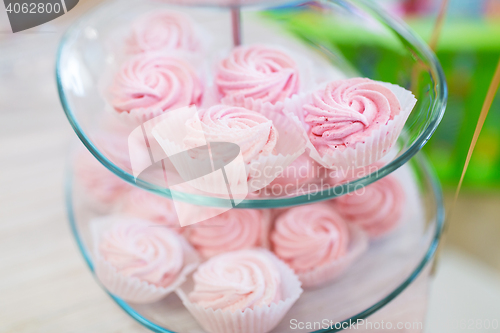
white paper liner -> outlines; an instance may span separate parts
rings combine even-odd
[[[134,127],[139,126],[143,123],[159,116],[165,112],[169,112],[156,108],[139,108],[128,111],[119,112],[115,110],[111,107],[110,111],[115,113],[116,118],[124,124],[129,127]]]
[[[98,250],[98,246],[100,241],[100,236],[114,224],[123,222],[119,215],[107,217],[97,218],[91,221],[91,229],[93,238],[94,254],[95,258],[94,263],[94,270],[97,277],[103,286],[112,294],[128,302],[139,304],[153,303],[167,296],[186,281],[186,276],[196,269],[200,262],[199,255],[183,237],[173,232],[178,238],[183,248],[184,256],[183,268],[173,283],[167,287],[159,287],[146,281],[142,281],[136,277],[127,277],[118,272],[113,266],[103,259]],[[145,223],[145,221],[138,219],[132,219],[125,217],[127,221],[135,220],[139,223]]]
[[[267,333],[277,326],[284,316],[303,292],[300,281],[295,274],[292,269],[270,252],[266,250],[259,250],[266,253],[276,264],[281,276],[281,300],[268,306],[260,306],[253,309],[248,308],[243,310],[232,312],[228,310],[224,311],[220,309],[214,310],[210,308],[206,309],[199,305],[190,301],[187,295],[194,287],[192,281],[181,286],[176,292],[189,312],[193,315],[198,323],[209,333]]]
[[[272,121],[278,132],[279,137],[275,149],[277,155],[261,156],[248,164],[244,163],[241,154],[225,167],[228,184],[222,179],[222,173],[213,172],[212,174],[189,181],[189,184],[198,189],[208,193],[221,194],[227,193],[227,184],[231,188],[232,196],[242,200],[251,192],[261,189],[270,183],[291,163],[305,151],[306,141],[299,135],[295,135],[298,130],[297,125],[285,116],[268,110],[262,114]],[[170,113],[167,119],[156,126],[152,131],[153,135],[169,157],[185,150],[183,141],[186,135],[186,129],[185,124],[188,119],[192,118],[197,111],[193,106],[188,110],[182,110],[182,112]],[[186,166],[175,165],[178,171],[190,169]],[[191,179],[195,177],[187,177]]]
[[[237,249],[232,249],[231,251],[241,250],[255,247],[255,246],[269,250],[271,245],[269,236],[273,226],[273,216],[271,210],[267,209],[259,210],[261,213],[260,220],[245,221],[245,223],[260,223],[260,234],[258,239],[258,243],[250,247],[244,247]],[[202,226],[198,225],[190,226],[192,227],[183,228],[185,231],[184,235],[188,241],[192,244],[190,240],[190,235],[193,231],[194,228],[211,228],[224,227],[220,223],[216,223],[212,225],[208,224],[211,222],[207,221]],[[204,251],[205,247],[196,247],[196,245],[193,245],[196,249],[202,258],[208,259],[216,255],[223,253],[228,252],[227,250],[216,254],[210,255],[204,255]],[[204,208],[208,210],[214,208]],[[225,212],[223,210],[221,214]]]
[[[414,95],[409,91],[397,85],[383,82],[376,81],[380,84],[391,90],[397,98],[401,106],[401,112],[386,124],[375,130],[362,142],[355,143],[354,146],[350,146],[341,151],[333,151],[327,155],[321,156],[310,140],[306,128],[304,121],[304,114],[302,108],[298,108],[298,103],[284,110],[288,117],[301,126],[303,135],[307,142],[306,148],[309,152],[310,157],[322,165],[327,168],[344,168],[361,167],[369,165],[376,162],[388,153],[402,131],[403,127],[417,101]]]
[[[367,250],[368,246],[368,237],[362,229],[356,226],[348,225],[350,237],[350,240],[347,254],[341,258],[331,263],[323,265],[306,272],[298,272],[297,274],[304,288],[311,288],[320,287],[334,280],[342,275],[357,258]]]

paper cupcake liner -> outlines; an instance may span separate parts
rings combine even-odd
[[[284,112],[295,122],[301,125],[303,137],[307,140],[306,148],[309,152],[310,157],[322,165],[327,168],[354,168],[366,166],[376,162],[386,155],[397,140],[403,128],[405,123],[417,101],[413,94],[409,91],[397,85],[383,82],[378,82],[394,92],[401,106],[401,112],[386,124],[371,132],[370,136],[363,141],[355,143],[354,147],[350,146],[341,151],[332,151],[327,155],[321,156],[318,151],[311,142],[307,133],[302,109],[290,108]]]
[[[160,287],[134,277],[127,277],[118,272],[113,266],[103,259],[98,250],[100,235],[114,223],[120,223],[120,219],[114,216],[111,220],[104,218],[98,218],[93,221],[91,226],[94,244],[94,253],[95,257],[94,266],[94,270],[97,277],[103,286],[112,294],[128,302],[139,304],[153,303],[165,297],[177,289],[180,285],[186,281],[186,276],[196,269],[200,262],[199,255],[182,236],[178,236],[184,251],[184,265],[178,276],[170,286],[166,287]]]
[[[196,170],[189,172],[192,162],[186,159],[172,161],[184,180],[195,188],[208,193],[219,194],[227,194],[229,184],[233,197],[244,199],[248,193],[261,189],[271,182],[291,163],[305,151],[306,142],[300,135],[296,135],[297,125],[285,116],[269,111],[262,114],[272,121],[279,134],[276,150],[277,155],[261,156],[248,164],[244,163],[241,153],[232,161],[224,167],[227,180],[227,185],[224,176],[220,170],[205,176],[195,177]],[[196,108],[192,107],[178,112],[170,113],[167,119],[156,126],[153,130],[153,135],[169,157],[184,151],[183,139],[186,135],[185,123],[197,112]],[[209,163],[210,161],[201,160],[196,163]]]
[[[149,52],[159,52],[168,53],[175,52],[195,56],[208,53],[214,40],[213,34],[203,26],[198,23],[201,18],[195,16],[191,13],[187,15],[181,11],[172,9],[157,9],[154,11],[167,12],[175,14],[180,14],[188,19],[193,29],[193,36],[195,36],[199,43],[196,50],[182,49],[162,49],[153,51],[149,50],[144,51],[139,49],[132,43],[131,39],[133,32],[132,26],[129,21],[128,24],[121,27],[123,29],[118,29],[121,33],[114,36],[112,34],[112,39],[109,41],[113,42],[111,50],[117,50],[123,54],[131,55]],[[134,23],[143,16],[153,14],[153,10],[146,10],[133,18],[132,23]],[[117,40],[118,42],[114,41],[113,38]]]
[[[304,288],[313,288],[320,287],[328,283],[333,281],[342,275],[352,264],[357,258],[367,250],[368,246],[368,238],[365,232],[359,227],[348,225],[350,233],[351,240],[347,254],[341,258],[331,263],[323,265],[306,272],[298,272],[297,274]]]
[[[126,111],[122,112],[118,112],[111,108],[116,114],[116,118],[120,120],[124,124],[127,126],[132,127],[140,126],[143,123],[159,116],[165,112],[169,112],[156,108],[140,108],[134,109],[128,112]]]
[[[275,149],[277,153],[277,155],[261,156],[257,159],[250,162],[247,166],[248,184],[249,192],[253,192],[262,189],[268,185],[285,170],[287,166],[291,164],[296,159],[305,152],[306,144],[306,140],[296,133],[300,130],[297,124],[292,121],[286,116],[271,109],[263,109],[259,112],[272,121],[278,132],[279,138]],[[291,100],[285,104],[288,108],[289,105],[299,104],[303,102],[301,98],[297,97],[296,99]]]
[[[281,300],[268,306],[261,306],[233,312],[226,310],[224,311],[220,309],[214,310],[210,308],[206,309],[199,305],[190,301],[187,296],[194,286],[186,284],[178,288],[176,292],[181,299],[184,305],[202,327],[209,333],[267,333],[277,326],[282,319],[302,293],[301,283],[293,271],[283,262],[277,258],[270,252],[266,250],[261,250],[269,255],[276,264],[281,276]]]
[[[186,151],[184,147],[184,139],[187,133],[185,123],[195,115],[197,111],[196,107],[188,107],[179,109],[166,115],[161,122],[154,127],[151,131],[155,139],[169,158],[179,175],[179,178],[186,184],[197,190],[214,195],[228,195],[228,184],[233,196],[244,198],[248,192],[246,184],[247,177],[245,169],[245,164],[241,152],[231,162],[224,166],[224,172],[220,169],[212,171],[212,162],[208,153],[204,156],[193,156],[188,152],[181,155],[177,155]],[[206,142],[200,127],[200,132],[201,140]],[[181,158],[176,158],[172,156],[181,156]]]

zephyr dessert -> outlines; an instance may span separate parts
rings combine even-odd
[[[349,225],[334,209],[331,204],[320,203],[292,208],[283,213],[276,219],[274,228],[271,234],[272,249],[275,254],[292,268],[299,277],[304,287],[316,287],[332,281],[341,275],[367,248],[367,238],[364,232],[353,225]]]
[[[194,104],[199,105],[202,99],[203,89],[203,84],[195,68],[178,56],[165,55],[161,53],[141,53],[130,58],[123,64],[118,72],[110,89],[110,102],[113,108],[124,121],[139,124],[156,117],[167,111]]]
[[[269,234],[271,226],[271,216],[270,212],[266,210],[244,209],[234,209],[222,213],[214,217],[194,225],[187,230],[186,237],[190,243],[204,258],[208,258],[224,252],[239,250],[258,247],[268,248],[269,242]]]
[[[361,167],[373,164],[387,154],[396,141],[408,117],[417,101],[412,93],[399,86],[383,82],[374,81],[367,78],[353,78],[330,82],[325,86],[311,93],[309,97],[310,101],[300,107],[290,108],[289,114],[302,128],[303,135],[307,137],[310,156],[322,165],[328,168],[346,168]]]
[[[123,42],[124,57],[104,95],[112,118],[137,127],[153,119],[159,119],[147,137],[168,156],[187,151],[189,158],[197,159],[196,149],[217,142],[232,143],[238,147],[242,167],[233,173],[227,170],[227,183],[200,186],[209,181],[206,175],[192,176],[193,187],[217,195],[244,182],[252,198],[272,196],[275,187],[293,191],[310,184],[336,184],[349,180],[346,173],[330,174],[333,169],[352,169],[375,165],[394,145],[416,102],[412,93],[396,85],[364,78],[337,78],[311,86],[303,84],[312,74],[300,62],[301,57],[286,49],[264,44],[253,44],[238,46],[220,56],[221,50],[212,49],[201,22],[196,22],[187,15],[172,10],[144,14],[135,21]],[[304,289],[321,288],[340,280],[370,249],[370,241],[389,234],[400,225],[405,198],[403,187],[395,177],[388,176],[356,192],[329,201],[298,207],[271,210],[231,209],[202,222],[181,229],[173,201],[157,195],[116,182],[83,160],[77,164],[77,174],[89,195],[104,203],[119,203],[108,217],[92,220],[95,266],[97,277],[111,293],[131,303],[153,303],[174,292],[203,329],[211,333],[259,333],[271,331],[300,297]],[[178,160],[176,167],[184,168],[180,174],[190,171]]]
[[[223,104],[241,106],[259,112],[281,112],[284,107],[284,101],[299,93],[301,74],[295,60],[283,51],[267,45],[238,46],[224,59],[219,64],[215,80],[215,85]]]
[[[178,288],[178,293],[184,304],[202,327],[209,332],[229,333],[234,332],[248,333],[269,332],[276,326],[302,293],[299,280],[292,270],[270,252],[264,250],[253,249],[225,253],[217,255],[199,266],[193,276],[194,286]]]
[[[95,272],[102,284],[113,294],[127,301],[134,303],[150,303],[160,300],[172,292],[185,281],[187,275],[196,268],[199,262],[199,257],[195,250],[177,233],[167,228],[154,228],[150,221],[117,215],[94,219],[92,225],[94,237]]]
[[[273,181],[283,170],[304,152],[306,142],[300,135],[296,135],[297,129],[293,122],[283,115],[275,112],[264,113],[237,106],[219,104],[205,109],[183,108],[167,115],[152,131],[154,137],[164,150],[167,156],[172,156],[181,152],[204,146],[211,142],[226,142],[238,145],[242,160],[240,164],[236,164],[225,170],[229,174],[239,174],[240,168],[245,169],[248,192],[252,192],[263,188]],[[205,192],[218,194],[225,191],[225,183],[218,187],[215,183],[213,188],[199,188]],[[233,180],[229,177],[230,186],[237,185],[233,183],[241,182],[240,178]],[[186,173],[188,166],[181,166],[178,173]],[[193,175],[189,179],[200,178],[196,175],[199,170],[193,170]],[[196,155],[190,158],[197,159]],[[201,164],[202,159],[198,159]]]

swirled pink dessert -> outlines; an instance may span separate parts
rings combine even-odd
[[[191,119],[186,122],[187,132],[184,142],[187,149],[204,145],[208,142],[230,142],[239,145],[245,164],[262,156],[267,156],[273,154],[278,138],[278,133],[271,120],[256,112],[241,107],[221,105],[217,105],[208,109],[200,111]],[[199,135],[202,130],[203,135]],[[201,130],[199,125],[201,122]]]
[[[200,51],[201,47],[201,41],[195,30],[194,23],[189,17],[181,13],[172,11],[159,11],[143,15],[133,22],[131,35],[128,40],[128,49],[133,53],[180,50],[193,52]]]
[[[336,209],[348,222],[358,226],[365,230],[370,237],[379,237],[389,232],[395,228],[400,221],[405,201],[405,194],[403,189],[398,180],[393,176],[389,175],[361,189],[342,196],[335,199]]]
[[[272,247],[277,256],[287,263],[293,269],[298,273],[306,272],[333,262],[345,256],[348,250],[349,242],[349,231],[346,222],[327,204],[322,203],[292,208],[279,216],[276,221],[274,229],[271,234]]]
[[[356,143],[365,141],[374,130],[378,129],[399,114],[401,109],[399,101],[393,92],[385,86],[375,81],[364,78],[355,78],[351,79],[340,80],[329,83],[325,88],[314,93],[312,103],[304,106],[305,116],[305,122],[309,127],[308,134],[311,142],[322,156],[336,150],[342,151],[349,146],[354,147]]]
[[[210,259],[199,267],[194,276],[194,289],[188,296],[190,301],[198,304],[204,308],[227,310],[232,312],[243,311],[248,308],[252,309],[261,306],[268,306],[279,301],[281,296],[281,278],[279,270],[269,256],[259,250],[243,250],[221,254]]]
[[[299,89],[299,72],[295,61],[289,56],[282,51],[268,46],[260,45],[254,45],[250,46],[243,46],[235,48],[228,57],[221,62],[217,73],[215,82],[220,94],[224,97],[238,98],[242,99],[249,98],[274,104],[287,98],[297,93]]]
[[[172,228],[177,232],[181,232],[185,229],[180,228],[180,224],[177,215],[173,201],[171,200],[141,189],[134,188],[126,195],[123,206],[122,212],[128,215],[140,218],[165,226]]]
[[[232,209],[212,218],[197,224],[190,228],[187,237],[188,240],[193,246],[203,257],[207,258],[224,252],[244,249],[267,245],[270,224],[269,215],[263,211],[246,209]]]
[[[166,228],[155,228],[145,221],[125,220],[120,223],[115,223],[111,229],[103,233],[98,244],[98,253],[105,261],[115,268],[117,272],[126,277],[134,277],[160,287],[167,287],[176,280],[183,267],[183,248],[177,234]]]
[[[200,103],[203,91],[202,82],[190,64],[178,58],[159,54],[146,53],[134,56],[124,63],[117,75],[110,90],[112,97],[111,103],[114,109],[119,113],[137,110],[156,110],[165,111]]]

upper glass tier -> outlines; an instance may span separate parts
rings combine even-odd
[[[83,18],[66,33],[60,45],[56,67],[57,82],[61,101],[67,116],[76,133],[87,148],[104,166],[126,181],[163,196],[197,205],[224,207],[237,204],[237,208],[270,208],[297,205],[336,197],[373,182],[389,174],[404,164],[421,149],[434,132],[444,113],[447,93],[444,75],[438,61],[428,47],[401,22],[391,17],[369,1],[353,0],[293,2],[286,5],[256,4],[238,7],[211,6],[199,7],[168,4],[157,1],[120,1],[109,2]],[[151,154],[151,136],[144,134],[147,126],[130,125],[124,117],[118,117],[109,103],[109,86],[116,71],[126,58],[123,46],[133,21],[144,13],[161,9],[173,10],[190,16],[200,28],[205,49],[187,60],[204,64],[207,83],[213,80],[213,69],[235,44],[264,44],[290,51],[299,62],[299,66],[314,82],[361,76],[398,85],[409,90],[415,95],[417,102],[396,142],[385,156],[369,166],[344,170],[342,174],[326,172],[319,183],[315,181],[285,187],[281,181],[278,190],[272,184],[237,201],[233,196],[215,195],[180,184],[169,186],[166,177],[165,160],[154,159]],[[151,162],[138,173],[130,156],[130,138],[134,130],[144,135]]]

